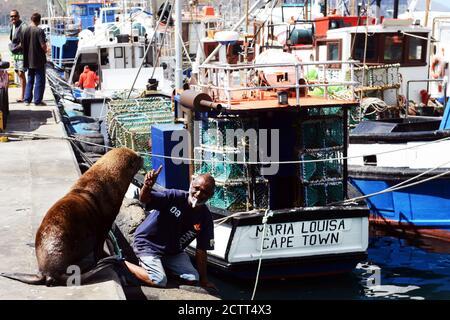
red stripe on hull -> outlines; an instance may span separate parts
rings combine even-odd
[[[405,232],[412,235],[419,236],[428,237],[441,240],[450,242],[450,231],[445,230],[441,229],[431,228],[417,227],[416,225],[409,223],[400,222],[375,215],[371,214],[369,218],[369,223],[379,226],[388,226],[396,229],[400,229]]]

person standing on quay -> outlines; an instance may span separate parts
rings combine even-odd
[[[34,104],[37,106],[45,106],[46,104],[42,101],[45,89],[45,70],[47,46],[44,30],[38,27],[41,20],[41,15],[38,13],[33,13],[31,17],[31,24],[24,32],[22,41],[24,52],[24,66],[28,71],[28,79],[26,87],[24,100],[28,106],[34,98]]]
[[[11,30],[10,33],[10,41],[9,48],[11,52],[14,63],[14,68],[19,78],[21,87],[21,97],[15,101],[19,102],[24,102],[24,97],[26,84],[26,80],[24,64],[23,59],[23,49],[21,41],[22,36],[27,26],[20,18],[19,12],[16,10],[12,10],[10,13]]]

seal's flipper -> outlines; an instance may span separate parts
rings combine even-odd
[[[42,285],[46,283],[46,278],[44,275],[34,274],[14,273],[0,273],[0,276],[25,283],[35,285]]]

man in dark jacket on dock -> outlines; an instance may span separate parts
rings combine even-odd
[[[156,172],[152,170],[146,175],[143,188],[140,193],[140,199],[146,206],[146,210],[152,210],[146,218],[136,230],[133,246],[135,252],[139,259],[139,266],[126,262],[127,267],[138,279],[151,286],[165,287],[167,283],[165,268],[185,282],[192,284],[199,282],[200,286],[210,288],[216,287],[208,281],[206,272],[207,258],[206,250],[212,250],[214,246],[214,228],[211,214],[205,203],[213,196],[215,185],[214,178],[208,174],[200,175],[192,181],[189,192],[174,189],[158,192],[151,190],[161,170],[161,166]],[[193,266],[188,255],[184,250],[193,239],[197,240],[195,261],[196,259],[197,271]]]
[[[23,102],[25,93],[26,83],[26,79],[25,75],[23,47],[21,41],[24,32],[27,27],[26,25],[20,18],[19,12],[16,10],[12,10],[10,13],[11,30],[10,33],[10,42],[9,47],[14,63],[14,69],[20,81],[21,89],[21,97],[15,101],[19,102]]]
[[[38,27],[41,20],[41,15],[38,13],[33,13],[31,17],[31,24],[25,31],[23,35],[22,41],[24,53],[24,65],[28,70],[28,81],[26,87],[24,101],[29,105],[34,98],[34,104],[38,106],[41,105],[47,105],[42,101],[45,89],[45,70],[47,46],[44,30]]]

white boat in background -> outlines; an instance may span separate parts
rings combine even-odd
[[[80,33],[80,39],[74,63],[68,81],[69,85],[75,85],[85,65],[89,65],[92,70],[96,71],[100,79],[99,86],[96,92],[96,97],[111,97],[120,93],[127,93],[133,89],[142,91],[146,89],[150,77],[158,81],[160,90],[170,94],[172,88],[169,83],[164,82],[162,67],[154,67],[157,57],[158,40],[163,36],[165,28],[160,26],[156,31],[153,27],[155,19],[141,7],[119,7],[102,8],[99,13],[99,17],[110,15],[110,11],[114,11],[115,22],[103,22],[99,18],[94,26],[94,31],[85,30]]]

